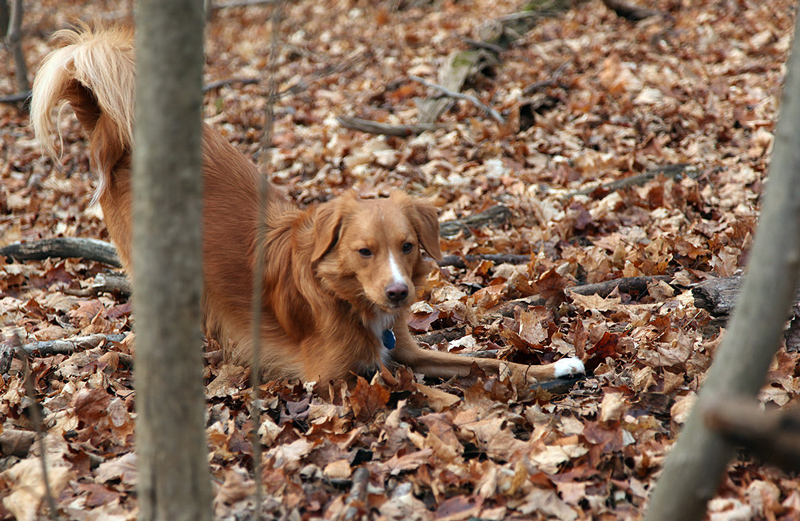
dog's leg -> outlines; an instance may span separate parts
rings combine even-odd
[[[403,328],[395,332],[397,339],[397,344],[390,354],[394,360],[411,368],[415,371],[430,377],[448,378],[468,375],[473,364],[477,365],[486,372],[493,374],[501,374],[505,371],[510,371],[516,379],[523,380],[531,384],[563,377],[568,377],[583,374],[585,370],[582,362],[576,358],[564,358],[554,363],[542,365],[526,365],[506,362],[494,359],[475,358],[420,348],[407,329]]]

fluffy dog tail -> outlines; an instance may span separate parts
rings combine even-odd
[[[46,152],[55,157],[57,152],[52,129],[57,127],[52,118],[53,109],[65,102],[71,105],[80,123],[89,136],[91,166],[100,176],[100,183],[94,198],[95,201],[110,184],[115,165],[124,157],[129,156],[133,137],[135,82],[134,48],[132,31],[122,28],[90,29],[87,25],[74,29],[61,30],[54,35],[54,39],[64,42],[65,46],[51,53],[43,63],[34,81],[31,108],[31,119],[35,134]]]

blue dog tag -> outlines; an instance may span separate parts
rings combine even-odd
[[[382,334],[382,342],[385,347],[390,350],[394,348],[396,344],[396,339],[395,335],[391,329],[385,329]]]

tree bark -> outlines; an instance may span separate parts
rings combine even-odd
[[[66,237],[59,237],[30,242],[17,242],[0,248],[0,255],[11,257],[17,260],[42,260],[53,257],[68,258],[74,257],[97,261],[118,268],[122,266],[113,244],[98,239]]]
[[[790,406],[766,412],[762,411],[758,400],[744,401],[738,399],[721,397],[709,404],[703,414],[706,425],[720,433],[731,442],[742,446],[762,461],[779,467],[787,472],[800,472],[800,409]]]
[[[203,3],[190,0],[140,0],[137,15],[137,89],[133,165],[134,214],[133,233],[134,306],[136,315],[136,387],[139,520],[199,521],[211,519],[211,493],[204,420],[201,319],[202,265],[202,180],[201,125],[203,46]]]
[[[800,44],[796,36],[790,56],[775,140],[769,182],[742,292],[727,333],[683,431],[667,459],[663,473],[653,493],[645,521],[687,521],[703,519],[707,502],[715,494],[723,472],[734,453],[732,447],[720,433],[712,431],[705,425],[702,416],[708,402],[716,397],[755,397],[763,384],[768,367],[777,349],[797,283],[800,264],[800,127]]]
[[[20,93],[27,92],[29,88],[27,68],[21,43],[21,30],[23,15],[23,7],[22,0],[12,0],[9,17],[9,22],[8,31],[6,35],[6,44],[12,53],[15,65],[17,87]]]

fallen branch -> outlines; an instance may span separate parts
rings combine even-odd
[[[637,277],[621,278],[598,283],[580,285],[570,287],[569,290],[580,295],[597,295],[605,299],[614,289],[619,288],[620,293],[633,293],[642,294],[647,292],[649,284],[660,281],[668,282],[672,278],[668,276],[641,276]]]
[[[451,238],[463,231],[465,236],[468,237],[472,235],[472,230],[490,224],[496,226],[500,226],[508,221],[512,215],[511,211],[505,206],[501,205],[497,205],[477,214],[454,220],[444,222],[440,224],[440,236],[447,238]]]
[[[0,255],[13,258],[20,261],[31,260],[44,260],[51,257],[70,258],[74,257],[101,262],[114,267],[121,267],[121,263],[113,245],[107,242],[94,239],[65,237],[61,237],[30,242],[18,242],[0,248]]]
[[[68,355],[87,350],[99,347],[108,341],[121,342],[127,335],[123,333],[111,335],[97,334],[75,337],[71,339],[66,339],[46,341],[40,341],[26,344],[16,347],[16,355],[28,358],[35,357],[47,357],[61,354]]]
[[[619,288],[619,292],[626,293],[642,294],[648,291],[648,284],[660,281],[669,281],[672,277],[664,276],[643,276],[639,277],[621,278],[594,284],[587,284],[569,287],[568,290],[581,295],[596,295],[606,298],[615,288]],[[525,309],[534,306],[546,306],[547,300],[537,295],[513,300],[504,304],[494,312],[507,317],[514,317],[516,308]]]
[[[478,29],[479,39],[466,41],[472,48],[451,53],[439,71],[437,84],[422,83],[439,90],[447,89],[448,95],[457,94],[461,97],[460,90],[469,77],[498,62],[498,57],[512,42],[521,38],[537,24],[541,18],[558,16],[569,9],[573,3],[569,0],[547,2],[540,8],[529,2],[527,10],[505,16],[495,20],[491,20]],[[426,99],[417,102],[419,123],[433,124],[453,103],[452,96]],[[503,120],[499,113],[487,108],[494,119],[502,124]],[[462,97],[471,101],[477,101],[477,98]],[[478,106],[486,107],[482,103]]]
[[[116,267],[121,267],[114,244],[96,239],[63,237],[22,243],[16,243],[0,248],[0,254],[18,260],[41,260],[53,257],[79,258],[101,262]],[[452,237],[463,231],[466,237],[472,235],[471,230],[489,225],[500,226],[509,220],[512,214],[506,206],[498,205],[479,213],[455,220],[443,222],[440,226],[440,234],[445,237]],[[78,290],[66,290],[67,293],[78,296],[88,296],[100,293],[117,293],[126,297],[132,294],[131,283],[123,273],[99,273],[89,288]],[[482,255],[447,256],[438,265],[466,268],[468,263],[486,260],[498,263],[524,264],[530,260],[530,255],[502,254],[486,254]]]
[[[502,46],[489,42],[477,40],[469,38],[463,38],[463,41],[470,46],[475,48],[488,50],[497,54],[504,52],[506,48]]]
[[[132,294],[132,286],[126,275],[121,272],[108,272],[97,274],[89,287],[79,289],[65,288],[61,291],[66,294],[79,297],[89,297],[98,295],[104,293],[109,293],[119,295],[120,297],[127,298]]]
[[[313,72],[307,76],[299,79],[297,83],[286,88],[278,92],[275,97],[280,98],[306,90],[310,84],[320,79],[351,67],[363,58],[363,53],[356,53],[348,58],[338,63],[326,65],[319,70]],[[247,85],[252,84],[257,84],[263,81],[259,78],[229,78],[211,82],[203,86],[204,93],[223,87],[235,84]]]
[[[301,92],[309,87],[309,85],[323,78],[344,70],[351,68],[364,58],[364,53],[356,52],[340,62],[327,65],[311,73],[307,76],[301,77],[297,83],[282,90],[277,93],[277,97],[281,98],[285,96]]]
[[[483,36],[483,40],[506,47],[512,43],[524,37],[524,35],[535,27],[541,19],[561,16],[565,12],[573,6],[572,0],[556,0],[544,2],[528,2],[523,11],[512,13],[490,21],[478,30]]]
[[[699,283],[692,288],[692,293],[694,300],[694,304],[698,308],[707,310],[712,316],[719,317],[728,317],[732,312],[735,306],[737,297],[742,285],[742,276],[733,276],[729,277],[710,279]]]
[[[606,7],[614,11],[619,16],[632,21],[638,21],[653,16],[665,14],[660,11],[653,9],[645,8],[630,4],[620,0],[602,0]]]
[[[92,283],[91,287],[96,294],[101,293],[118,293],[125,298],[132,294],[132,286],[130,281],[124,273],[120,272],[109,272],[107,273],[100,273],[96,275]]]
[[[477,49],[453,52],[449,55],[446,62],[439,73],[438,85],[446,88],[451,92],[456,92],[460,90],[467,78],[479,71],[485,64],[496,61],[497,56],[494,52]],[[438,121],[439,117],[453,105],[453,97],[436,97],[417,101],[418,115],[418,121],[422,124],[432,124]]]
[[[211,9],[215,10],[229,8],[241,7],[245,7],[257,5],[263,5],[274,4],[282,0],[235,0],[222,3],[211,3]]]
[[[4,96],[0,97],[0,103],[11,104],[23,103],[23,105],[29,105],[31,96],[31,91],[27,90],[22,92]]]
[[[541,18],[558,16],[560,12],[552,10],[525,10],[500,17],[496,20],[503,24],[507,24],[510,22],[517,22],[523,20],[537,20]]]
[[[371,134],[395,136],[398,137],[407,137],[417,135],[427,131],[433,131],[442,126],[435,124],[414,124],[410,125],[398,124],[387,124],[359,118],[344,116],[337,116],[337,120],[339,124],[346,128]]]
[[[733,314],[743,282],[742,276],[737,276],[709,279],[695,285],[692,289],[695,307],[706,310],[714,318],[717,325],[723,325],[729,318]],[[788,317],[788,326],[784,328],[783,334],[786,350],[790,352],[800,351],[800,309],[800,287],[794,294],[792,309]]]
[[[413,75],[409,75],[411,79],[436,90],[449,97],[469,101],[482,110],[500,124],[504,124],[505,120],[496,110],[486,105],[477,98],[477,97],[459,92],[456,92],[444,86],[429,82],[420,77]]]
[[[444,256],[442,260],[437,262],[440,267],[450,266],[462,269],[466,269],[469,263],[474,263],[486,260],[497,264],[501,264],[505,263],[518,265],[528,263],[531,259],[531,255],[517,254],[480,254],[476,255],[471,254],[463,256],[451,255]]]
[[[247,85],[250,84],[257,84],[260,80],[257,78],[229,78],[211,82],[203,86],[203,93],[218,89],[222,87],[229,86],[235,84]]]
[[[788,472],[800,472],[800,409],[796,408],[781,409],[764,413],[757,402],[743,401],[739,398],[726,398],[720,397],[709,401],[706,405],[703,416],[707,426],[719,433],[730,442],[740,445],[763,461],[773,464]]]
[[[740,274],[735,276],[710,279],[704,281],[693,286],[692,291],[695,307],[706,310],[713,316],[719,318],[725,318],[732,314],[736,304],[738,295],[741,289],[743,278]],[[800,288],[798,288],[793,301],[794,306],[800,305]]]
[[[545,306],[548,300],[536,295],[528,297],[524,297],[519,299],[515,299],[507,302],[495,310],[494,312],[506,317],[513,318],[516,316],[516,309],[520,307],[521,311],[534,306]]]
[[[536,82],[523,89],[522,94],[524,96],[529,96],[535,92],[544,88],[558,86],[566,90],[567,86],[559,82],[559,79],[565,70],[569,62],[564,62],[553,72],[552,77],[546,80]]]
[[[658,176],[661,175],[669,179],[679,179],[686,177],[693,179],[699,175],[699,169],[693,165],[683,164],[669,165],[652,169],[640,174],[606,183],[575,191],[567,194],[564,198],[570,198],[581,195],[588,195],[597,192],[608,193],[632,186],[641,186]]]
[[[346,506],[340,518],[343,521],[351,521],[361,516],[359,514],[364,512],[366,508],[367,491],[369,483],[370,473],[368,469],[364,467],[358,467],[353,474],[353,480],[350,492],[345,502]]]

